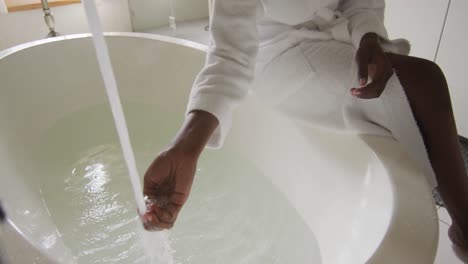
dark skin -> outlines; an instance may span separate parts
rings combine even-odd
[[[147,170],[144,177],[144,194],[151,199],[165,201],[163,205],[153,204],[143,216],[143,222],[145,229],[155,231],[172,228],[182,207],[188,198],[192,185],[198,159],[210,137],[218,125],[218,121],[215,116],[207,112],[201,111],[192,111],[187,117],[174,140],[165,151],[162,152],[152,163]]]
[[[452,109],[448,87],[444,75],[438,66],[433,62],[408,56],[386,53],[381,48],[378,35],[369,32],[362,39],[356,57],[361,87],[349,89],[351,94],[363,100],[377,98],[382,94],[389,79],[395,71],[406,93],[416,120],[422,133],[429,157],[437,178],[440,193],[453,222],[449,230],[449,236],[453,243],[464,251],[468,251],[468,180],[460,150],[457,131]],[[153,199],[164,200],[164,204],[152,205],[143,217],[144,226],[148,230],[159,230],[172,228],[182,207],[188,198],[193,180],[197,161],[209,138],[218,125],[218,121],[212,114],[201,111],[194,111],[189,115],[171,145],[155,159],[146,172],[144,182],[144,194]]]
[[[453,222],[449,230],[449,236],[453,244],[468,252],[468,179],[461,152],[458,137],[448,86],[443,73],[439,67],[431,61],[413,57],[388,53],[384,53],[379,44],[377,34],[367,34],[362,40],[356,57],[359,69],[359,74],[361,85],[366,86],[359,89],[354,88],[350,90],[354,96],[364,99],[376,98],[380,96],[394,69],[405,91],[411,106],[413,113],[421,131],[438,183],[438,188]],[[366,84],[369,76],[373,79],[372,83]]]

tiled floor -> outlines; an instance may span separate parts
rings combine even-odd
[[[438,209],[439,219],[440,220],[439,225],[439,243],[438,250],[435,262],[435,264],[459,264],[468,263],[468,258],[464,257],[457,257],[456,253],[452,247],[452,244],[450,240],[447,235],[448,229],[451,223],[451,219],[447,212],[445,208],[442,207]],[[461,259],[465,259],[464,263]]]

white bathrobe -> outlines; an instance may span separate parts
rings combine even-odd
[[[340,131],[368,134],[374,134],[393,137],[403,145],[411,156],[419,163],[426,174],[431,185],[435,187],[437,183],[426,152],[425,146],[403,89],[396,75],[392,76],[380,98],[369,100],[355,98],[349,93],[349,89],[357,86],[357,67],[353,57],[362,37],[372,31],[380,36],[385,51],[408,55],[410,47],[406,40],[389,40],[383,21],[385,4],[384,0],[214,0],[210,24],[211,38],[205,66],[195,80],[186,113],[196,110],[202,110],[212,113],[219,121],[218,127],[208,142],[209,147],[217,148],[221,146],[229,130],[234,110],[247,95],[255,82],[255,93],[270,104],[294,118],[319,126]]]

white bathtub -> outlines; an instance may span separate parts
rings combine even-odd
[[[278,254],[277,263],[296,263],[355,264],[367,263],[388,264],[401,263],[422,264],[433,263],[438,242],[438,221],[430,190],[424,176],[397,144],[389,138],[368,136],[360,137],[339,135],[301,126],[265,107],[252,96],[239,110],[224,149],[218,152],[208,151],[208,155],[221,158],[226,153],[239,156],[253,166],[258,173],[280,190],[289,209],[278,211],[277,203],[263,203],[262,218],[269,233],[278,233],[265,254]],[[0,197],[10,220],[3,227],[3,247],[12,263],[67,263],[80,262],[57,223],[56,211],[50,210],[50,200],[44,199],[46,186],[39,175],[42,157],[52,153],[40,153],[45,134],[63,118],[96,105],[105,105],[107,100],[97,66],[90,38],[86,35],[75,35],[28,43],[0,52]],[[161,141],[168,141],[182,119],[189,90],[194,77],[204,63],[204,46],[190,42],[154,35],[127,33],[114,33],[107,36],[123,102],[154,107],[153,111],[163,111],[167,117],[162,125],[167,134]],[[129,115],[130,132],[133,141],[146,140],[130,123],[139,116]],[[262,226],[254,216],[244,217],[255,228]],[[224,161],[226,174],[231,171],[228,161]],[[261,201],[262,186],[255,186],[258,192]],[[209,256],[211,248],[202,249]],[[249,240],[249,233],[245,233],[243,239]],[[243,191],[238,190],[239,197],[244,197]],[[68,135],[55,134],[58,139]],[[233,263],[226,259],[221,263]],[[197,198],[191,197],[195,204]],[[155,148],[154,155],[160,150]]]

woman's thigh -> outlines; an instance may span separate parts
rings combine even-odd
[[[336,41],[308,41],[300,44],[293,53],[287,54],[292,61],[304,61],[309,68],[302,82],[295,82],[296,79],[287,79],[287,74],[281,77],[282,69],[286,72],[292,70],[285,65],[272,64],[275,75],[265,76],[274,80],[283,79],[283,85],[274,87],[277,81],[271,82],[271,86],[264,90],[273,92],[277,89],[288,88],[288,83],[292,83],[292,92],[279,100],[273,105],[279,110],[288,116],[311,125],[342,132],[386,136],[392,137],[401,144],[415,161],[420,164],[432,185],[436,185],[435,176],[428,158],[424,142],[417,124],[410,104],[415,94],[421,93],[415,88],[404,89],[403,84],[409,84],[402,71],[411,76],[410,70],[416,66],[408,62],[404,56],[393,59],[395,70],[400,71],[399,76],[395,74],[389,79],[384,91],[379,98],[371,99],[360,99],[351,95],[350,89],[358,86],[357,66],[355,60],[356,49],[348,44]],[[303,76],[304,69],[296,76]],[[423,84],[419,89],[425,89]],[[420,106],[424,108],[423,102]]]
[[[357,82],[357,70],[355,60],[355,48],[349,44],[337,41],[304,41],[287,54],[283,54],[282,60],[275,61],[265,70],[266,75],[262,76],[270,81],[268,87],[264,87],[260,96],[280,111],[293,118],[318,126],[335,130],[346,130],[344,115],[345,108],[349,106],[350,95],[349,91]],[[302,64],[297,62],[305,63],[306,68],[297,70],[297,76],[288,73],[295,64],[297,68]],[[290,61],[295,61],[289,65]]]

